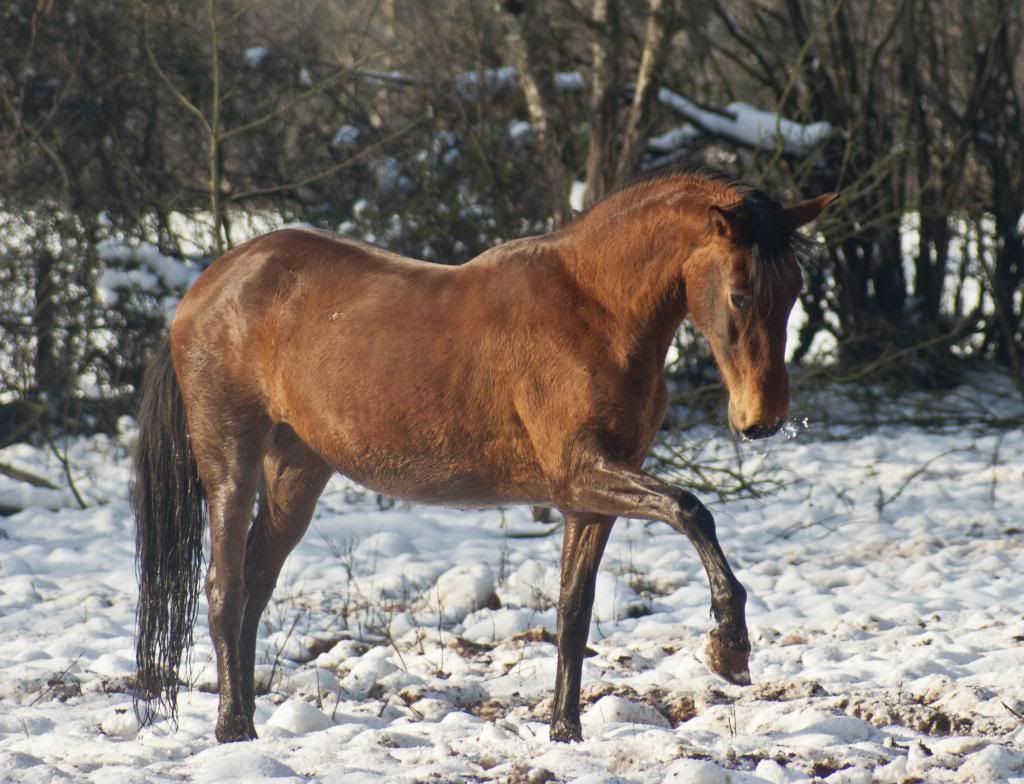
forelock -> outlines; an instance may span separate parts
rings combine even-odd
[[[743,189],[743,201],[740,209],[751,246],[751,264],[750,268],[751,286],[756,297],[773,290],[778,283],[797,283],[803,267],[818,249],[818,243],[798,231],[791,230],[786,226],[783,206],[759,189]]]

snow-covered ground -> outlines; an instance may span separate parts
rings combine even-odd
[[[546,724],[554,678],[554,598],[560,537],[521,509],[462,511],[384,503],[337,478],[322,498],[314,525],[285,568],[261,638],[256,742],[220,747],[214,742],[215,676],[203,610],[198,624],[189,691],[182,689],[178,731],[163,722],[138,732],[130,698],[136,592],[132,524],[126,499],[131,426],[120,439],[82,438],[68,445],[73,477],[89,508],[80,510],[69,492],[39,491],[0,477],[0,501],[32,507],[0,523],[0,781],[220,781],[785,782],[1024,781],[1024,433],[1022,429],[929,431],[907,427],[855,428],[827,424],[829,396],[804,430],[738,450],[725,434],[708,429],[689,433],[691,440],[715,434],[701,458],[737,464],[760,486],[781,485],[766,498],[709,502],[729,557],[748,590],[754,686],[737,688],[710,674],[700,661],[703,635],[711,628],[706,580],[690,545],[665,525],[620,520],[605,557],[584,680],[584,743],[572,746],[549,743]],[[985,382],[946,397],[947,412],[1021,417],[1019,399],[1008,384]],[[16,445],[0,452],[0,460],[65,483],[59,462],[47,451]],[[898,400],[894,412],[913,413],[914,400]]]

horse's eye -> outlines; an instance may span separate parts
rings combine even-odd
[[[746,310],[750,308],[752,304],[752,297],[747,293],[736,291],[730,293],[730,300],[733,306],[734,307],[739,310]]]

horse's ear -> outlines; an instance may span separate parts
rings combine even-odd
[[[786,227],[789,231],[795,231],[801,227],[816,220],[823,211],[839,197],[839,193],[826,193],[814,198],[803,201],[791,206],[784,208],[784,219]]]
[[[719,236],[729,239],[735,237],[738,233],[739,219],[734,210],[729,208],[713,205],[708,208],[708,220],[711,231]]]

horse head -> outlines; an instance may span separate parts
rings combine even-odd
[[[764,438],[777,432],[789,415],[789,383],[785,360],[788,318],[803,285],[799,261],[813,243],[797,229],[814,220],[837,196],[829,193],[785,208],[758,191],[749,191],[736,203],[708,207],[706,243],[692,258],[686,274],[686,295],[691,318],[708,340],[729,394],[728,418],[731,429],[740,436],[751,439]]]

